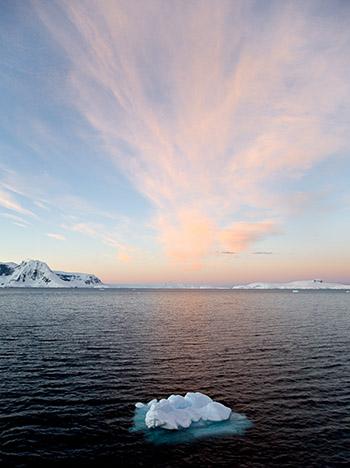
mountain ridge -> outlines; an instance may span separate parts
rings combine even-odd
[[[11,287],[32,288],[39,287],[48,288],[93,288],[105,286],[99,278],[93,274],[57,271],[51,269],[46,263],[39,260],[33,260],[25,260],[18,264],[11,262],[0,262],[0,288],[7,288]]]

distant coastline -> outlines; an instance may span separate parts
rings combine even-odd
[[[304,290],[343,290],[350,291],[350,284],[323,281],[322,279],[302,280],[287,282],[257,282],[245,284],[238,284],[234,285],[230,284],[219,285],[205,284],[168,283],[130,284],[104,284],[96,275],[88,273],[76,273],[52,270],[46,263],[39,260],[26,260],[18,264],[11,262],[0,262],[0,288],[92,288],[103,289],[107,288],[114,289],[142,290],[151,289],[186,290],[291,290],[295,291]]]
[[[95,288],[106,287],[98,277],[92,274],[82,273],[76,273],[51,270],[49,266],[44,262],[37,260],[26,260],[18,264],[12,262],[0,263],[0,287],[3,288]]]
[[[293,291],[302,290],[350,290],[350,284],[335,283],[331,282],[326,282],[320,279],[314,279],[312,280],[301,280],[283,283],[267,283],[259,282],[242,285],[236,285],[231,289],[258,289],[262,290],[271,289],[276,289],[295,290]]]
[[[258,282],[246,284],[234,285],[209,285],[187,284],[148,284],[144,285],[140,284],[126,284],[122,285],[118,284],[109,284],[108,287],[115,289],[150,289],[189,290],[280,290],[350,290],[350,284],[337,283],[333,282],[326,282],[322,280],[316,279],[314,280],[303,280],[288,282],[280,282],[270,283]]]

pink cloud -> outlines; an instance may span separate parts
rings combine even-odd
[[[36,216],[32,211],[25,208],[8,192],[0,189],[0,206],[1,206],[7,209],[15,212],[19,214],[27,216],[34,217]]]
[[[234,223],[228,228],[222,230],[219,234],[220,239],[224,248],[232,251],[239,252],[246,250],[253,243],[271,234],[277,234],[278,229],[275,221],[261,221],[259,222],[240,222]]]
[[[342,17],[314,16],[317,3],[306,6],[293,2],[278,2],[259,16],[250,2],[221,1],[219,6],[210,1],[176,3],[150,0],[136,5],[132,2],[62,1],[58,4],[37,2],[37,12],[65,52],[71,66],[67,84],[70,96],[74,95],[73,105],[100,136],[103,145],[101,149],[129,178],[138,190],[154,204],[156,237],[170,258],[198,266],[207,256],[221,248],[237,251],[245,250],[253,243],[274,233],[277,227],[290,213],[288,203],[276,195],[275,182],[298,179],[323,160],[348,148],[350,85],[348,78],[349,29]],[[247,222],[248,215],[250,209],[255,211],[254,222]]]
[[[160,242],[162,245],[166,254],[174,261],[183,263],[196,268],[200,267],[200,260],[209,253],[214,244],[216,228],[211,219],[195,211],[185,209],[177,213],[175,218],[173,212],[170,217],[160,216],[157,221],[156,226],[158,229]]]
[[[61,234],[55,233],[47,233],[47,236],[56,240],[58,240],[62,241],[66,240],[65,236]]]

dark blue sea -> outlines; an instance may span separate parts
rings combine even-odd
[[[0,293],[0,466],[84,466],[207,467],[334,467],[350,465],[350,293],[321,291],[293,294],[289,291],[163,290],[38,290],[2,289]],[[185,437],[165,443],[155,443],[144,432],[133,432],[134,403],[168,396],[173,393],[184,394],[188,391],[201,391],[248,418],[252,424],[245,432],[200,438]]]

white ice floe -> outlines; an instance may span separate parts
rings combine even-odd
[[[214,401],[208,396],[202,393],[198,392],[193,393],[189,391],[184,397],[180,395],[172,395],[166,399],[156,400],[152,400],[146,405],[139,402],[134,405],[138,408],[142,408],[146,406],[147,411],[145,415],[145,423],[148,428],[161,428],[171,430],[175,430],[190,427],[191,424],[200,420],[205,421],[216,422],[228,420],[231,414],[231,409],[218,402]]]

